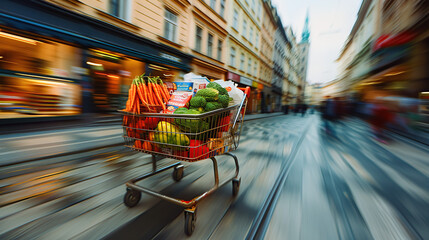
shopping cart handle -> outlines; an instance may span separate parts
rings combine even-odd
[[[247,98],[249,98],[250,92],[250,87],[243,88],[239,87],[239,89],[243,91],[245,94]]]

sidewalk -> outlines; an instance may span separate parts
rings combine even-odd
[[[115,116],[110,119],[103,118],[98,121],[84,125],[80,124],[73,127],[63,128],[59,125],[55,130],[49,130],[26,132],[0,135],[0,167],[21,162],[29,161],[51,157],[61,156],[78,152],[91,150],[103,147],[117,146],[123,144],[121,121]],[[282,113],[267,113],[263,114],[250,114],[245,116],[245,121],[282,115]]]

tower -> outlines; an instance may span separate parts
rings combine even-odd
[[[304,27],[301,36],[301,42],[297,45],[299,45],[300,52],[299,69],[299,78],[300,80],[298,90],[299,88],[299,92],[298,94],[304,102],[307,102],[304,95],[305,91],[305,87],[307,82],[307,72],[309,53],[309,49],[310,43],[309,39],[310,35],[309,26],[309,13],[307,9],[307,12]]]
[[[304,26],[301,37],[301,43],[305,43],[304,42],[308,43],[309,41],[310,34],[309,29],[309,18],[308,9],[307,12]]]

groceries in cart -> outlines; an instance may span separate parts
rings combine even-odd
[[[129,113],[124,115],[124,134],[130,147],[153,154],[159,154],[175,158],[190,160],[198,160],[221,154],[232,149],[234,143],[233,138],[238,135],[238,125],[233,123],[242,117],[238,109],[240,104],[235,104],[240,98],[244,98],[243,92],[230,82],[220,81],[204,83],[204,81],[194,76],[189,81],[196,78],[197,89],[188,82],[174,82],[174,92],[168,91],[167,84],[158,77],[139,76],[135,78],[131,87],[128,101],[123,111]],[[234,98],[230,97],[231,92]]]
[[[205,78],[196,76],[192,74],[186,74],[183,82],[163,83],[160,78],[139,76],[131,88],[126,110],[120,111],[123,116],[123,136],[127,147],[133,150],[147,153],[152,155],[153,171],[130,180],[126,183],[127,189],[124,199],[124,204],[130,208],[137,205],[143,192],[183,207],[185,219],[184,230],[187,235],[191,235],[195,228],[197,204],[217,189],[232,181],[232,195],[237,196],[240,187],[239,166],[238,158],[231,151],[237,149],[243,124],[243,119],[246,107],[249,88],[244,89],[245,93],[231,82],[220,81],[210,82]],[[175,181],[180,181],[184,177],[185,166],[178,162],[157,169],[157,159],[161,158],[171,158],[192,162],[210,158],[213,163],[214,186],[201,194],[190,199],[179,199],[156,192],[136,183],[168,169],[174,169],[172,176]],[[226,155],[233,159],[235,164],[235,174],[220,181],[217,160],[217,155]]]

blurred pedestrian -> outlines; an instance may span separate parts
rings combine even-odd
[[[302,103],[301,110],[301,114],[303,115],[301,115],[303,118],[306,113],[308,106],[308,105],[304,103],[303,105]]]
[[[337,106],[336,101],[328,96],[327,95],[327,99],[322,103],[321,108],[322,116],[326,133],[335,136],[335,130],[333,125],[333,121],[335,121],[337,117],[336,112]]]
[[[370,123],[372,127],[374,135],[375,140],[386,144],[387,142],[387,138],[385,134],[386,127],[388,123],[392,121],[392,114],[386,106],[380,100],[376,100],[372,106],[373,106],[372,111],[372,115],[370,119]]]

